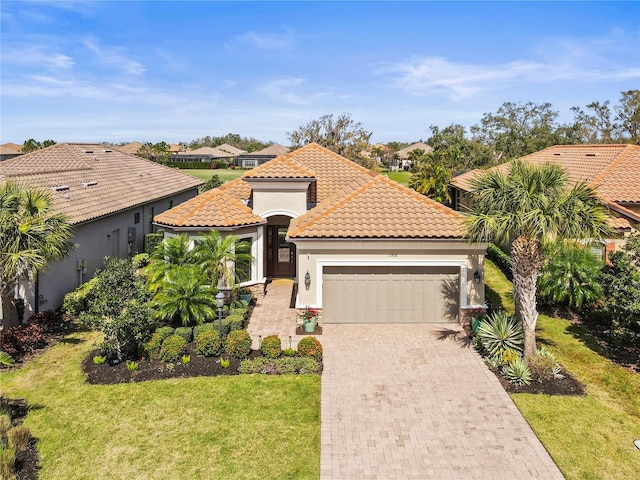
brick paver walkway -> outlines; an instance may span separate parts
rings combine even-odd
[[[324,325],[321,340],[324,347],[324,369],[322,377],[321,423],[321,479],[439,479],[563,479],[561,473],[507,394],[473,349],[464,344],[464,334],[457,326],[445,325]]]
[[[292,348],[296,348],[299,340],[304,337],[295,334],[297,317],[297,312],[295,308],[290,308],[293,285],[293,280],[287,279],[276,279],[267,285],[265,296],[258,299],[251,316],[251,320],[247,329],[253,341],[252,348],[259,349],[259,338],[275,334],[279,335],[283,348],[289,348],[289,336],[292,336]],[[322,336],[318,337],[322,341]]]

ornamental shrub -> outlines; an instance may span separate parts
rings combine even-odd
[[[505,350],[511,349],[522,353],[524,345],[524,336],[522,323],[518,321],[514,315],[509,315],[503,311],[497,311],[488,316],[480,322],[477,333],[477,335],[484,349],[490,355],[500,358]]]
[[[173,327],[168,326],[164,326],[159,328],[154,332],[157,333],[164,339],[173,334],[174,334],[175,330]]]
[[[238,315],[244,317],[242,318],[246,318],[248,312],[247,308],[241,307],[235,307],[237,308],[233,308],[229,311],[229,315]]]
[[[296,372],[300,374],[315,374],[320,373],[321,365],[318,359],[311,357],[298,357],[300,358],[295,358],[296,362]]]
[[[222,349],[222,345],[217,331],[211,330],[207,330],[199,333],[196,339],[196,343],[195,350],[196,354],[208,357],[220,355]]]
[[[275,359],[271,359],[266,357],[260,357],[256,358],[243,360],[237,371],[242,374],[264,374],[268,375],[279,374],[316,374],[320,372],[320,363],[315,359],[311,357],[284,357]]]
[[[98,281],[97,276],[95,276],[72,291],[67,293],[64,297],[63,304],[63,311],[70,315],[77,315],[88,309],[88,301],[94,294],[94,290]]]
[[[234,330],[229,333],[225,342],[225,349],[228,355],[236,358],[243,359],[250,354],[252,341],[250,336],[246,330]]]
[[[490,242],[487,247],[487,252],[486,257],[494,263],[503,273],[509,280],[513,279],[511,259],[509,255],[503,251],[500,247]]]
[[[298,354],[302,357],[312,357],[319,360],[322,358],[323,353],[323,349],[321,344],[316,338],[312,336],[308,336],[300,340],[298,344]]]
[[[223,326],[226,330],[225,334],[231,331],[243,329],[245,320],[244,316],[236,314],[231,314],[223,320]]]
[[[198,325],[193,328],[193,336],[195,341],[202,333],[209,331],[214,331],[214,329],[217,333],[218,328],[216,324],[209,322],[211,323],[205,323]]]
[[[509,364],[503,367],[502,372],[503,376],[510,382],[518,386],[528,385],[531,383],[532,375],[530,370],[523,358],[519,357]]]
[[[178,327],[177,329],[176,327],[174,334],[182,337],[186,339],[187,344],[193,340],[193,332],[192,327]]]
[[[14,358],[19,357],[46,346],[46,336],[42,327],[37,324],[28,324],[26,325],[20,325],[11,327],[2,332],[2,350]]]
[[[171,335],[162,342],[162,346],[159,355],[161,360],[167,362],[173,362],[178,360],[186,351],[187,342],[184,338],[178,335]]]
[[[271,335],[266,337],[262,340],[261,349],[263,355],[269,358],[276,358],[280,356],[282,352],[281,343],[280,338],[276,335]]]

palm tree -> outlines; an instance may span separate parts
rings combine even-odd
[[[196,259],[193,253],[190,249],[190,242],[188,236],[184,235],[179,235],[167,238],[157,245],[151,255],[149,264],[145,267],[144,272],[147,276],[147,283],[151,292],[155,293],[162,287],[165,277],[170,271],[178,266],[196,264]]]
[[[204,323],[207,318],[215,318],[216,312],[215,289],[208,282],[206,277],[200,267],[196,265],[186,265],[173,268],[165,275],[162,289],[155,295],[154,302],[158,310],[156,315],[163,320],[171,321],[179,318],[183,326]]]
[[[17,298],[17,286],[20,279],[25,277],[32,278],[40,271],[44,270],[50,263],[63,259],[75,248],[72,242],[73,231],[65,215],[54,213],[50,193],[31,187],[24,186],[12,181],[5,181],[0,186],[0,284],[1,302],[0,318],[13,322],[17,319],[16,302],[12,298],[11,290],[15,288],[14,298]]]
[[[208,274],[211,280],[212,285],[216,285],[220,288],[229,287],[233,287],[238,280],[245,280],[241,277],[246,270],[241,267],[250,265],[253,259],[250,253],[250,244],[246,242],[238,242],[239,238],[234,235],[222,236],[218,231],[212,230],[196,243],[194,253],[200,264]]]
[[[525,336],[524,357],[528,361],[536,356],[535,330],[538,315],[536,308],[536,284],[542,264],[542,246],[546,242],[561,238],[584,239],[601,239],[607,232],[605,209],[596,197],[595,190],[583,183],[570,188],[567,184],[566,174],[560,166],[548,164],[537,166],[520,161],[514,161],[506,174],[496,169],[487,171],[472,181],[474,199],[467,222],[465,235],[471,241],[491,241],[502,244],[509,244],[512,262],[514,303],[517,317],[523,324]]]

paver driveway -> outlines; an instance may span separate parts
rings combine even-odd
[[[322,377],[321,479],[522,479],[562,479],[561,473],[502,387],[472,348],[464,345],[464,332],[456,325],[325,325],[321,341],[324,346],[324,369]]]

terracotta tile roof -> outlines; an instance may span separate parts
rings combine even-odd
[[[343,196],[337,195],[324,202],[304,215],[292,220],[288,234],[290,238],[461,238],[464,227],[464,216],[383,176],[377,176]]]
[[[236,156],[228,152],[220,149],[217,147],[201,147],[196,149],[185,152],[183,153],[190,155],[210,155],[214,157],[221,158],[228,158]]]
[[[234,227],[267,223],[264,219],[252,213],[252,210],[241,201],[225,193],[219,189],[211,189],[173,208],[158,215],[154,219],[155,223],[175,227]]]
[[[237,156],[242,154],[246,152],[245,151],[241,149],[226,143],[224,143],[214,148],[224,151],[233,155],[233,156]]]
[[[58,187],[69,187],[53,193],[53,202],[56,210],[69,216],[71,222],[75,224],[83,222],[196,188],[204,182],[171,168],[122,152],[104,144],[73,144],[61,143],[50,147],[4,161],[0,163],[0,176],[25,184],[47,189]]]
[[[275,144],[267,147],[261,150],[249,153],[249,155],[273,155],[280,156],[289,153],[290,149],[279,144]]]
[[[136,154],[141,147],[143,146],[142,143],[138,142],[133,142],[128,144],[120,146],[114,147],[112,147],[122,152],[130,154]]]
[[[289,153],[281,158],[286,158],[314,172],[316,177],[317,201],[319,203],[330,197],[335,192],[350,185],[352,182],[377,176],[378,174],[367,169],[315,143],[311,143]]]
[[[252,188],[251,188],[250,184],[245,181],[241,177],[231,181],[227,182],[220,186],[218,189],[228,195],[238,200],[247,199],[251,197]]]
[[[2,144],[2,146],[10,148],[17,151],[18,152],[20,152],[23,146],[24,145],[17,144],[10,142],[6,142],[8,143]]]
[[[432,152],[433,148],[429,145],[422,142],[417,142],[396,152],[396,155],[401,159],[409,159],[409,153],[415,150],[422,150],[426,153]]]
[[[618,144],[614,145],[578,145],[554,146],[526,156],[522,160],[539,165],[547,163],[562,165],[567,174],[570,183],[586,182],[590,185],[598,187],[598,195],[607,203],[627,204],[640,203],[640,146],[634,145]],[[472,191],[470,180],[482,170],[474,170],[452,178],[451,185],[466,191]],[[509,162],[492,168],[505,172],[509,171]]]
[[[297,178],[310,179],[315,177],[315,172],[293,161],[285,156],[281,156],[265,163],[253,169],[246,172],[242,177],[246,179],[292,179]]]
[[[0,154],[5,155],[15,155],[20,154],[20,150],[4,145],[0,145]]]

